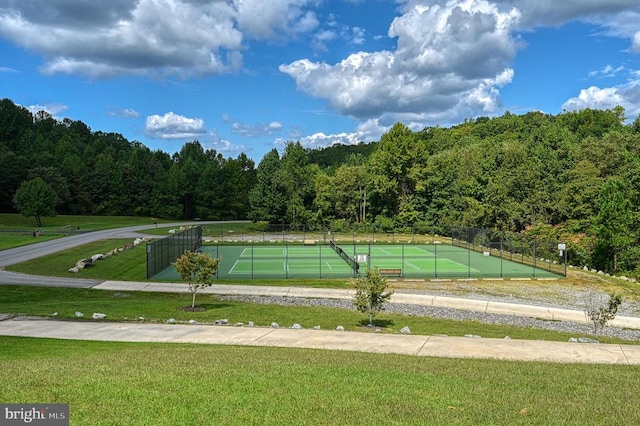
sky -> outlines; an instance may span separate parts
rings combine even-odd
[[[398,121],[417,131],[429,126],[448,127],[472,118],[539,111],[551,114],[582,109],[623,107],[630,122],[640,114],[640,0],[106,0],[0,0],[0,98],[7,98],[33,112],[46,111],[57,119],[81,120],[94,131],[119,133],[129,140],[173,154],[187,142],[199,140],[205,148],[235,158],[243,152],[257,163],[273,148],[281,151],[289,140],[310,148],[374,141]]]

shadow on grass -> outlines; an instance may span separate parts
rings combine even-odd
[[[192,312],[203,312],[230,307],[233,305],[222,303],[197,303],[193,309],[190,305],[178,308],[183,311]]]
[[[385,319],[374,319],[372,324],[369,323],[368,319],[364,319],[359,322],[359,325],[363,327],[371,327],[386,328],[391,326],[395,324],[394,323],[393,320]]]

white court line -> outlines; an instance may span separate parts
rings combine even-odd
[[[232,267],[230,269],[228,273],[229,275],[235,273],[234,270],[240,259],[237,259],[234,263]]]
[[[479,273],[480,271],[467,265],[462,264],[458,262],[452,260],[448,258],[444,258],[450,262],[454,263],[463,267],[465,271],[466,270],[469,271],[477,272]],[[452,271],[458,271],[458,269],[450,269],[451,272]],[[443,269],[446,271],[450,270],[446,268],[445,268]],[[438,271],[442,269],[438,268]]]
[[[421,270],[423,269],[415,265],[408,261],[403,262],[405,263],[405,264],[410,266],[416,270]]]

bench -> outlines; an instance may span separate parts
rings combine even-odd
[[[305,239],[303,243],[305,245],[315,245],[315,240],[311,239]]]
[[[400,276],[402,273],[402,269],[398,268],[385,268],[383,269],[379,269],[379,273],[382,275],[389,275]]]

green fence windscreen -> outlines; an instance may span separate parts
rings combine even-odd
[[[179,231],[175,234],[147,244],[146,248],[147,270],[147,279],[152,277],[169,266],[179,257],[187,251],[194,251],[199,249],[202,244],[202,227],[198,226]]]

